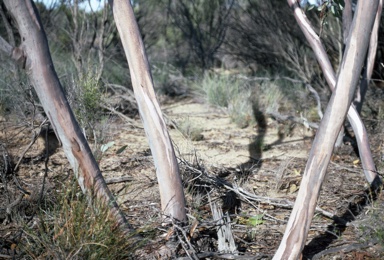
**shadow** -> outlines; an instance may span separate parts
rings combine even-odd
[[[263,152],[278,144],[281,144],[284,138],[284,134],[283,131],[278,131],[278,139],[273,143],[268,145],[264,143],[265,136],[267,132],[267,120],[266,116],[259,108],[257,102],[254,102],[252,107],[253,115],[257,125],[257,134],[255,138],[248,146],[249,156],[249,160],[239,166],[240,170],[239,177],[244,180],[245,179],[262,167],[263,159]]]
[[[266,118],[264,114],[258,107],[256,102],[252,105],[253,115],[257,125],[257,134],[255,138],[248,146],[249,156],[249,160],[239,166],[240,171],[239,174],[239,178],[245,179],[255,172],[255,170],[261,168],[262,164],[262,156],[264,148],[264,139],[267,132],[267,123]]]
[[[40,133],[40,138],[43,138],[44,142],[44,149],[41,154],[41,156],[45,158],[45,157],[53,155],[56,151],[61,145],[61,144],[54,131],[50,126],[46,126],[48,127],[43,127]]]
[[[377,184],[374,180],[372,187],[359,194],[354,197],[355,202],[349,203],[348,207],[343,214],[339,217],[335,216],[332,224],[328,226],[324,234],[322,234],[312,239],[310,243],[304,247],[303,252],[302,250],[303,259],[308,259],[317,258],[316,254],[318,254],[327,249],[334,241],[338,240],[347,228],[347,224],[355,220],[357,216],[361,214],[366,206],[370,204],[377,199],[380,189],[374,188]]]

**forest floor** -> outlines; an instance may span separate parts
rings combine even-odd
[[[227,254],[220,257],[252,256],[256,259],[271,259],[281,241],[292,206],[295,200],[315,132],[300,125],[287,122],[278,122],[266,116],[256,124],[243,129],[238,128],[222,110],[189,98],[166,103],[162,106],[179,161],[185,187],[190,225],[186,227],[190,244],[189,253],[202,257],[202,253],[217,252],[217,234],[212,215],[212,205],[216,205],[229,214],[232,232],[239,256]],[[303,252],[303,259],[379,259],[384,257],[382,246],[384,231],[382,216],[384,205],[383,194],[374,199],[366,192],[368,188],[360,163],[352,145],[344,144],[332,158],[317,205],[323,212],[317,211],[313,219],[306,245]],[[131,224],[136,228],[155,227],[157,234],[141,251],[137,258],[158,258],[169,229],[162,229],[159,194],[153,161],[143,129],[123,122],[116,118],[109,120],[104,131],[104,144],[109,143],[110,147],[98,159],[104,176]],[[30,145],[33,135],[29,131],[3,120],[0,135],[0,143],[4,144],[2,154],[5,150],[16,165],[18,158],[23,157],[16,173],[19,184],[15,184],[15,178],[10,178],[6,187],[4,177],[0,189],[0,245],[0,253],[7,255],[20,227],[10,216],[15,214],[30,215],[33,207],[39,199],[45,173],[48,168],[44,192],[48,197],[51,190],[58,190],[71,172],[64,154],[53,134],[48,135],[49,158],[46,157],[47,140],[43,133],[23,156],[23,151]],[[376,128],[371,133],[371,147],[380,173],[384,170],[381,156],[383,132]],[[27,190],[29,195],[19,198],[20,188]],[[18,201],[13,208],[9,206],[13,201]],[[338,217],[331,219],[324,212]],[[11,215],[6,215],[6,209],[13,211]],[[186,255],[181,246],[178,253]],[[213,255],[206,254],[206,259],[212,259]],[[135,122],[140,125],[138,117]]]

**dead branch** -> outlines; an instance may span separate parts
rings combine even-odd
[[[275,119],[275,120],[280,121],[290,121],[301,124],[308,128],[317,129],[318,129],[319,125],[316,123],[310,122],[305,118],[303,117],[299,118],[294,116],[286,115],[281,115],[280,113],[276,112],[268,112],[267,114]]]
[[[12,51],[13,47],[3,38],[0,35],[0,50],[1,50],[10,56],[11,56]]]
[[[181,164],[183,165],[194,174],[203,182],[207,183],[215,187],[220,188],[224,188],[234,192],[243,199],[249,203],[250,201],[257,202],[274,206],[281,208],[289,209],[293,208],[294,203],[288,200],[284,199],[276,199],[268,197],[261,196],[251,193],[236,185],[232,184],[225,180],[217,176],[213,176],[208,173],[202,166],[195,167],[185,160],[181,158],[179,158]],[[335,215],[330,212],[324,210],[319,207],[316,207],[316,212],[326,217],[331,219],[335,219],[339,220],[339,218]]]
[[[268,258],[269,256],[265,254],[257,253],[256,254],[251,256],[247,255],[237,255],[229,253],[209,252],[204,252],[196,254],[199,259],[213,258],[214,259],[225,259],[244,260],[256,260]],[[187,257],[180,257],[176,259],[179,260],[188,260],[191,258]]]
[[[105,180],[106,184],[114,184],[124,182],[132,181],[134,178],[130,176],[123,176],[121,177],[109,178]]]
[[[136,121],[132,119],[120,112],[115,110],[114,108],[109,106],[105,104],[100,104],[100,108],[101,107],[120,117],[121,119],[130,125],[134,127],[142,129],[144,127],[140,125],[136,122]]]
[[[227,216],[223,216],[223,213],[220,207],[217,206],[216,203],[211,203],[211,209],[213,217],[213,219],[217,221],[217,225],[218,247],[218,251],[220,252],[224,252],[237,253],[237,247],[236,247],[233,235],[231,228],[231,222],[228,214],[225,215]]]
[[[189,258],[187,259],[198,259],[200,258],[196,256],[196,252],[193,247],[189,240],[190,240],[187,235],[186,231],[181,227],[177,224],[173,222],[173,228],[177,229],[183,235],[182,239],[179,235],[178,232],[176,232],[177,236],[179,239],[180,243],[185,251]],[[187,244],[189,248],[190,249],[187,249],[185,244]]]
[[[37,127],[37,131],[32,131],[33,133],[33,138],[32,136],[31,141],[28,145],[23,151],[20,157],[19,158],[18,162],[17,162],[15,167],[14,167],[13,171],[16,172],[20,164],[26,153],[32,146],[35,142],[39,136],[41,134],[43,125],[47,122],[47,119],[46,119]]]

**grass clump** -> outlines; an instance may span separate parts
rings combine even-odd
[[[78,82],[75,92],[77,93],[75,98],[76,102],[75,109],[75,113],[82,127],[87,127],[92,128],[98,120],[99,121],[102,117],[102,112],[100,108],[101,103],[103,98],[103,93],[102,88],[98,80],[94,77],[93,73],[88,73],[83,76]]]
[[[302,111],[311,113],[316,112],[316,107],[312,106],[309,102],[297,102],[297,98],[305,95],[302,85],[293,83],[286,80],[278,79],[273,80],[269,75],[263,76],[264,80],[248,78],[244,75],[241,79],[235,75],[226,75],[215,73],[206,73],[202,79],[193,85],[199,94],[203,96],[207,103],[220,107],[225,108],[232,121],[240,128],[244,128],[259,121],[257,118],[259,113],[266,113],[264,114],[274,113],[291,114],[297,111]]]
[[[241,87],[240,83],[237,79],[224,75],[217,74],[213,73],[205,73],[201,81],[195,84],[195,88],[202,94],[208,103],[219,107],[223,107],[227,108],[230,104],[231,100],[238,95]]]
[[[200,141],[204,139],[203,133],[202,135],[203,130],[202,128],[194,125],[189,118],[187,118],[177,122],[177,127],[178,129],[184,136],[192,141]]]
[[[240,127],[243,128],[248,126],[252,119],[252,103],[250,99],[251,95],[251,90],[247,83],[233,76],[223,75],[212,73],[206,73],[204,76],[194,87],[200,95],[202,95],[209,104],[227,109],[227,111],[233,122]]]
[[[188,91],[186,86],[185,79],[181,72],[175,67],[168,63],[159,63],[152,66],[152,73],[154,85],[156,92],[161,95],[166,95],[172,97],[186,95]]]
[[[22,240],[19,246],[24,258],[29,259],[131,259],[135,250],[141,245],[137,243],[133,244],[116,226],[109,215],[108,209],[104,206],[97,203],[89,203],[78,187],[75,182],[69,187],[64,187],[65,192],[59,196],[58,202],[44,210],[40,210],[34,226],[25,228]]]

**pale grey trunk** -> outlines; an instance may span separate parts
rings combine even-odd
[[[4,2],[7,8],[13,16],[17,24],[21,39],[21,45],[17,48],[13,48],[13,54],[19,53],[18,57],[21,55],[24,61],[23,64],[34,87],[41,103],[57,135],[63,146],[64,151],[75,173],[81,188],[88,196],[91,200],[94,196],[110,207],[111,213],[116,219],[118,223],[125,231],[131,230],[124,215],[119,209],[117,204],[108,188],[93,156],[90,148],[82,133],[65,96],[52,62],[47,41],[46,36],[37,11],[31,0],[20,1],[10,0],[5,0]]]
[[[368,45],[369,39],[378,5],[379,0],[372,0],[370,1],[358,1],[357,10],[352,23],[351,29],[341,67],[340,73],[336,83],[336,87],[332,95],[313,143],[309,157],[294,207],[287,225],[286,230],[280,245],[273,259],[298,259],[304,246],[309,230],[319,194],[322,182],[323,182],[336,139],[351,103],[356,87],[364,60]],[[293,4],[297,6],[297,2],[295,0]]]
[[[356,92],[356,96],[353,102],[354,106],[360,115],[365,97],[373,71],[377,49],[378,39],[378,34],[381,16],[382,10],[382,0],[380,0],[378,9],[376,14],[374,26],[370,37],[370,41],[365,68],[364,69],[361,81]]]
[[[323,72],[328,84],[332,91],[334,91],[336,83],[336,73],[335,73],[325,50],[318,36],[313,29],[309,21],[301,9],[297,7],[295,0],[288,0],[288,3],[294,11],[294,15],[305,36],[314,52]],[[378,176],[371,152],[370,146],[366,129],[357,111],[354,106],[350,106],[348,113],[348,119],[354,131],[356,138],[366,180],[374,187],[377,187],[381,182]]]
[[[156,169],[160,193],[162,210],[166,217],[171,217],[181,221],[186,220],[185,202],[184,193],[178,166],[172,143],[158,103],[154,92],[153,83],[149,65],[137,23],[129,0],[110,0],[115,20],[121,39],[129,65],[132,83],[140,114],[149,143]]]

